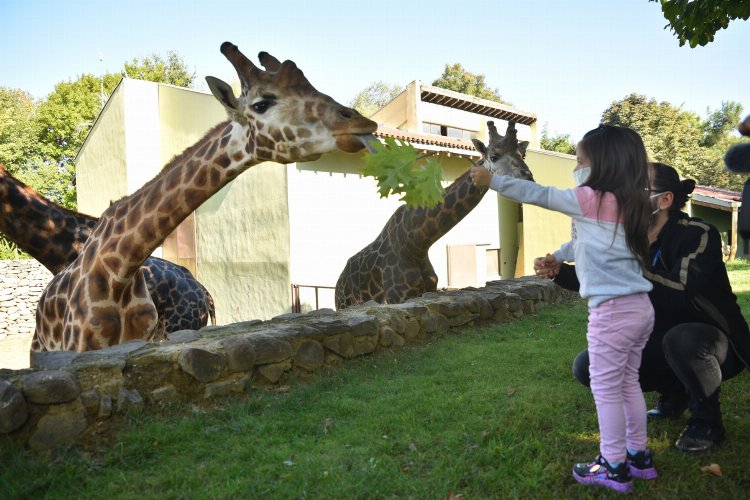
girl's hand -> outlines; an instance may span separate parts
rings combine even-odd
[[[548,254],[544,257],[538,257],[534,259],[534,268],[536,275],[546,279],[553,279],[559,273],[560,267],[560,263],[552,254]]]
[[[484,188],[489,186],[492,178],[492,174],[488,170],[483,167],[478,166],[471,167],[470,175],[472,182],[475,186],[480,188]]]

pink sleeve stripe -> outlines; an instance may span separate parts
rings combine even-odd
[[[617,213],[618,209],[616,199],[612,193],[607,192],[603,193],[603,203],[599,206],[599,195],[602,193],[596,191],[589,187],[585,186],[574,189],[582,212],[583,217],[604,222],[618,223]]]

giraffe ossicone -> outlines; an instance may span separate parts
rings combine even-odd
[[[229,84],[212,77],[207,77],[209,88],[226,109],[229,119],[212,128],[198,142],[170,161],[157,176],[134,193],[114,203],[103,214],[75,260],[64,270],[55,276],[43,293],[37,309],[37,324],[32,350],[71,350],[82,351],[102,348],[134,339],[159,340],[165,337],[164,325],[147,290],[141,265],[161,242],[186,217],[220,189],[248,168],[265,161],[288,163],[312,160],[335,150],[358,152],[364,147],[356,136],[375,132],[377,124],[316,90],[292,61],[281,62],[263,51],[258,57],[265,70],[258,68],[231,43],[225,41],[220,50],[234,66],[241,83],[241,95],[235,96]]]

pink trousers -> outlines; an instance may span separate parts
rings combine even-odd
[[[610,463],[624,462],[626,458],[626,447],[636,451],[646,449],[647,433],[647,421],[645,400],[639,384],[639,370],[642,352],[652,330],[654,322],[654,310],[647,293],[640,293],[612,299],[589,309],[589,321],[587,337],[590,362],[589,370],[592,390],[597,410],[600,435],[600,453]]]

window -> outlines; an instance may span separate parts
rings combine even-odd
[[[472,136],[477,131],[472,131],[455,127],[451,127],[443,125],[427,122],[423,122],[423,126],[422,129],[424,133],[467,140],[470,140]]]

